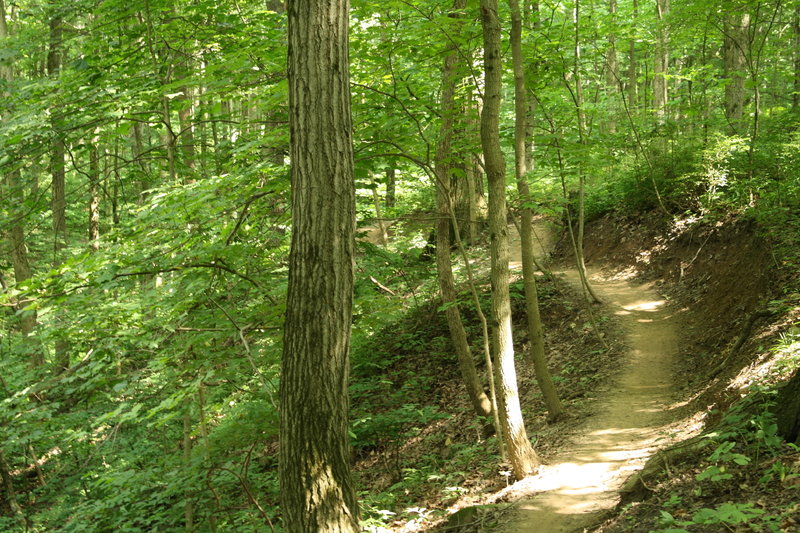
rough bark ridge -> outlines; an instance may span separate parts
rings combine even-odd
[[[293,533],[352,532],[358,531],[358,507],[350,471],[348,440],[348,374],[352,304],[355,217],[349,82],[348,40],[349,2],[345,0],[297,0],[289,3],[289,101],[292,173],[292,240],[281,380],[280,487],[284,529]]]
[[[749,14],[728,14],[725,18],[724,45],[724,58],[725,74],[728,79],[725,89],[725,115],[734,133],[742,133],[742,124],[745,88],[745,47],[748,40],[746,36],[749,24]]]
[[[451,192],[451,166],[450,162],[455,114],[460,111],[455,101],[455,89],[458,76],[457,71],[458,51],[453,45],[445,56],[442,83],[442,120],[440,137],[437,147],[435,166],[438,216],[436,226],[436,257],[438,280],[448,326],[464,382],[474,410],[478,416],[491,416],[491,402],[483,390],[473,359],[457,302],[454,278],[452,273],[450,227],[453,198]],[[454,13],[465,8],[466,0],[454,0],[453,7]]]
[[[507,211],[505,193],[505,164],[499,141],[499,113],[501,96],[502,70],[500,47],[501,30],[497,12],[497,0],[481,0],[480,6],[483,29],[485,80],[484,105],[481,117],[481,138],[488,180],[489,198],[489,217],[492,295],[492,319],[493,325],[492,344],[495,361],[495,375],[500,423],[513,473],[516,479],[521,479],[535,471],[540,463],[526,433],[519,400],[514,357],[509,289],[509,249],[507,229]]]

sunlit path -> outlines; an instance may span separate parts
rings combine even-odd
[[[538,533],[582,531],[584,527],[597,523],[605,512],[615,506],[619,498],[617,491],[631,473],[642,467],[647,458],[668,442],[663,432],[664,413],[669,407],[672,387],[670,367],[678,348],[677,327],[662,298],[650,286],[622,281],[600,282],[594,280],[594,288],[613,314],[618,316],[624,330],[629,355],[612,390],[603,398],[599,412],[586,423],[577,440],[564,455],[541,468],[540,475],[519,482],[520,488],[532,496],[518,503],[512,520],[506,529],[508,533]],[[573,283],[578,284],[577,272],[567,271],[560,274]]]

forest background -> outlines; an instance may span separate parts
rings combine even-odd
[[[0,462],[5,510],[0,530],[121,531],[184,530],[256,531],[281,528],[277,467],[278,397],[291,225],[287,69],[287,15],[281,2],[266,0],[51,0],[0,0],[0,228],[2,232]],[[586,2],[522,2],[518,26],[527,106],[515,108],[509,5],[500,4],[502,98],[498,135],[508,168],[515,168],[515,117],[526,116],[524,188],[518,189],[511,171],[504,187],[513,215],[529,211],[576,223],[613,211],[699,223],[735,216],[753,220],[772,241],[781,268],[795,269],[800,248],[800,1]],[[422,340],[413,330],[395,330],[396,351],[376,350],[372,337],[436,296],[441,286],[424,255],[450,231],[429,234],[442,213],[462,221],[458,236],[479,255],[486,240],[486,161],[479,131],[485,91],[481,13],[476,1],[354,1],[350,15],[350,67],[357,221],[378,238],[358,243],[354,299],[350,438],[356,457],[397,444],[394,439],[446,414],[441,407],[414,403],[414,394],[433,378],[423,373],[389,384],[382,373]],[[375,495],[359,485],[364,521],[378,523],[402,505],[392,489]],[[492,439],[461,443],[472,459],[499,444]],[[447,338],[433,353],[458,365]],[[471,326],[471,341],[481,354],[480,325]],[[469,276],[462,263],[454,259],[458,284]],[[469,294],[459,294],[459,305],[478,311]],[[391,406],[373,403],[380,395],[393,397]],[[786,286],[787,306],[797,288]]]

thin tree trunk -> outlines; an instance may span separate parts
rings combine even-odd
[[[459,110],[455,100],[455,91],[459,78],[457,71],[458,51],[455,46],[451,46],[445,56],[442,74],[441,111],[442,118],[440,136],[435,157],[436,192],[438,215],[436,226],[436,245],[435,249],[438,281],[451,339],[456,353],[463,380],[474,411],[478,417],[486,417],[492,415],[492,403],[483,390],[472,355],[458,305],[451,259],[451,215],[453,211],[453,200],[451,192],[451,156],[454,131],[455,115]],[[452,17],[456,17],[466,6],[466,0],[454,0]]]
[[[794,111],[798,111],[800,108],[800,3],[795,8],[793,21],[794,39],[794,77],[793,84],[794,90],[792,98],[792,107]]]
[[[388,246],[388,235],[386,223],[383,219],[380,196],[377,189],[377,185],[372,190],[373,198],[373,202],[375,209],[377,223],[379,231],[379,241],[382,246]]]
[[[7,237],[16,284],[19,285],[31,277],[32,273],[28,258],[28,250],[26,244],[24,221],[20,215],[13,214],[11,226],[7,233]],[[44,364],[44,357],[41,345],[33,339],[29,340],[36,328],[37,322],[37,312],[33,310],[28,312],[23,312],[20,317],[20,329],[24,344],[30,355],[30,363],[33,368]],[[12,205],[24,206],[24,195],[21,181],[21,173],[19,169],[15,169],[6,173],[5,180],[6,192],[9,198],[13,198]],[[4,41],[11,38],[6,21],[6,10],[4,0],[0,0],[0,47],[4,46]],[[13,69],[11,65],[4,62],[0,64],[0,80],[9,83],[13,81]],[[25,302],[16,302],[24,306]]]
[[[617,128],[616,117],[616,100],[613,95],[617,91],[619,75],[619,64],[617,54],[615,28],[608,35],[608,48],[606,54],[606,63],[605,67],[606,79],[606,91],[609,108],[608,117],[605,124],[607,133],[612,134],[616,133]],[[609,0],[609,14],[612,25],[616,25],[617,4],[617,0]]]
[[[535,274],[534,240],[532,226],[533,212],[529,204],[531,200],[529,187],[526,179],[527,167],[526,144],[526,118],[528,109],[522,50],[522,22],[518,0],[509,0],[511,15],[511,42],[515,88],[515,170],[517,186],[522,201],[520,230],[524,286],[530,343],[530,355],[535,371],[535,375],[551,420],[556,420],[563,412],[563,407],[559,399],[548,368],[544,348],[543,324],[541,320]]]
[[[653,102],[657,124],[663,125],[667,118],[668,87],[667,74],[668,76],[669,53],[668,47],[669,39],[669,35],[666,20],[669,10],[669,0],[656,0],[656,11],[657,25],[656,34],[655,57],[653,76]]]
[[[53,267],[59,267],[64,260],[63,252],[67,245],[66,202],[65,191],[65,145],[64,134],[61,130],[59,118],[53,118],[51,124],[53,131],[53,138],[51,143],[50,166],[50,172],[52,181],[51,192],[52,229],[53,233]],[[47,58],[47,67],[48,75],[54,78],[59,77],[61,62],[61,52],[63,33],[63,22],[60,16],[54,16],[49,22],[49,48]],[[55,341],[55,372],[59,373],[69,367],[69,342],[62,338]],[[53,110],[56,117],[62,110]]]
[[[187,397],[184,403],[183,422],[183,427],[182,444],[184,468],[188,471],[190,469],[192,460],[192,441],[191,437],[192,431],[192,426],[190,414],[190,408],[191,404],[190,397]],[[192,491],[187,487],[184,494],[184,529],[187,533],[191,533],[195,530],[194,525],[194,503]]]
[[[396,170],[394,166],[393,166],[386,169],[386,187],[385,204],[387,208],[394,208],[396,204]]]
[[[99,150],[98,148],[99,138],[96,134],[90,143],[89,154],[90,159],[89,170],[89,205],[88,228],[88,235],[90,250],[95,252],[99,250],[100,246],[100,179]]]
[[[637,105],[638,81],[637,74],[636,51],[636,38],[635,35],[630,38],[629,45],[628,85],[627,89],[628,93],[628,112],[633,113]],[[636,32],[638,15],[638,0],[633,0],[632,29]]]
[[[519,480],[536,471],[540,463],[526,432],[520,404],[515,366],[509,288],[509,253],[507,211],[505,193],[505,164],[500,145],[499,130],[499,116],[502,86],[502,65],[500,49],[501,29],[498,13],[497,0],[480,0],[480,6],[484,40],[484,58],[485,80],[484,103],[481,120],[481,137],[489,186],[489,218],[492,294],[492,317],[493,329],[492,342],[495,359],[495,375],[500,423],[514,477]]]
[[[569,230],[573,241],[573,245],[577,267],[586,298],[591,302],[600,302],[600,300],[590,285],[586,271],[583,246],[585,218],[584,200],[585,196],[585,176],[582,161],[578,166],[579,187],[578,192],[578,208],[577,235],[574,235],[571,220]],[[580,0],[575,0],[573,18],[575,30],[573,75],[575,83],[575,100],[578,128],[579,144],[586,145],[585,130],[585,118],[582,77],[580,67],[581,58],[580,35]]]
[[[294,533],[355,533],[358,529],[358,503],[350,471],[348,403],[348,375],[352,313],[355,212],[348,53],[349,1],[345,0],[297,0],[288,4],[288,62],[292,200],[292,235],[282,363],[280,425],[280,494],[285,530]]]

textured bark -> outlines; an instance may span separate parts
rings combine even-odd
[[[89,205],[88,228],[88,238],[91,251],[98,251],[100,246],[100,174],[98,145],[99,139],[95,135],[90,144],[90,160],[88,176],[89,182]]]
[[[19,285],[31,277],[32,273],[28,258],[23,219],[14,215],[6,236],[9,245],[11,258],[16,284]],[[14,198],[12,204],[20,206],[24,204],[24,195],[22,190],[21,177],[19,169],[15,169],[8,172],[5,177],[6,194],[8,198]],[[37,326],[37,317],[36,310],[21,314],[20,321],[20,328],[23,338],[31,336]],[[25,345],[29,351],[30,363],[34,367],[44,364],[44,356],[40,345],[35,341],[26,341]],[[6,10],[4,0],[0,0],[0,49],[4,40],[11,37],[6,22]],[[12,82],[14,74],[12,66],[4,62],[0,64],[0,79],[8,83]],[[24,306],[25,301],[16,304]]]
[[[656,0],[656,13],[657,21],[653,86],[653,104],[657,123],[663,124],[667,117],[668,88],[667,73],[668,75],[669,52],[668,50],[669,38],[668,28],[665,19],[669,12],[669,0]]]
[[[53,120],[53,135],[51,147],[50,170],[52,181],[52,226],[54,242],[54,249],[53,262],[55,266],[60,265],[63,259],[61,252],[66,246],[66,211],[65,188],[65,144],[63,134],[57,120]],[[49,37],[50,41],[47,59],[47,66],[48,76],[57,77],[60,71],[61,57],[61,45],[63,33],[62,20],[59,16],[54,16],[49,23],[50,33]],[[55,109],[56,113],[61,112]]]
[[[745,52],[748,41],[747,34],[750,18],[749,14],[729,14],[725,17],[723,45],[725,74],[727,81],[725,88],[725,114],[733,133],[742,133],[743,123],[742,124],[745,92]]]
[[[436,189],[438,216],[436,226],[436,250],[437,276],[447,323],[464,383],[474,411],[480,417],[491,416],[491,402],[483,390],[474,362],[457,302],[457,296],[452,268],[450,231],[453,200],[451,190],[451,172],[452,144],[456,114],[460,111],[455,100],[455,90],[459,77],[457,73],[458,51],[455,46],[451,46],[445,56],[442,77],[441,108],[442,119],[440,136],[435,157]],[[454,14],[465,8],[466,0],[454,0],[453,7]]]
[[[517,384],[512,333],[509,287],[509,252],[507,214],[505,191],[505,164],[499,141],[499,114],[501,97],[502,69],[500,44],[501,30],[498,14],[497,0],[481,0],[480,5],[484,42],[484,59],[485,79],[484,102],[481,118],[481,138],[488,181],[489,203],[489,219],[492,295],[492,339],[499,417],[508,456],[515,478],[521,479],[535,471],[540,463],[527,435],[521,410]]]
[[[529,353],[534,367],[536,379],[542,393],[551,420],[557,419],[563,412],[563,407],[559,399],[548,368],[544,350],[543,325],[541,320],[535,274],[534,240],[532,228],[533,211],[528,205],[531,201],[529,188],[526,178],[527,171],[526,138],[528,109],[522,50],[522,22],[518,0],[509,0],[512,20],[511,33],[511,42],[515,89],[515,136],[514,140],[515,154],[515,169],[517,188],[522,200],[520,232],[524,286],[529,336],[531,345]]]
[[[633,111],[636,107],[637,103],[638,84],[637,75],[636,50],[636,39],[634,35],[629,42],[628,63],[628,84],[627,88],[628,96],[628,100],[627,104],[629,111]],[[638,10],[638,4],[637,0],[633,0],[632,28],[637,28]]]
[[[282,368],[280,430],[280,491],[285,530],[293,533],[354,532],[358,530],[358,507],[351,475],[348,442],[348,375],[352,307],[355,215],[349,83],[348,36],[349,1],[345,0],[297,0],[289,3],[289,106],[291,146],[292,234]]]
[[[580,162],[578,171],[579,179],[577,217],[577,237],[575,234],[569,212],[567,211],[570,235],[576,260],[576,264],[584,292],[589,301],[596,302],[600,301],[590,285],[586,271],[583,245],[584,237],[584,221],[585,174]],[[584,107],[583,86],[580,67],[581,57],[580,34],[580,2],[576,0],[574,6],[573,14],[574,30],[574,53],[573,76],[575,83],[575,100],[578,128],[579,144],[585,144],[586,121]]]
[[[395,207],[396,201],[396,170],[394,167],[386,168],[386,187],[385,204],[387,208],[391,208]]]
[[[608,35],[608,48],[606,52],[606,63],[605,67],[606,81],[606,90],[608,97],[608,103],[610,110],[605,126],[608,133],[612,134],[616,132],[617,127],[615,115],[616,115],[616,102],[615,95],[618,86],[619,70],[619,64],[617,55],[616,36],[613,30]],[[616,21],[617,5],[617,0],[609,0],[609,15],[613,25]]]
[[[800,4],[795,8],[793,21],[794,41],[794,89],[792,99],[792,104],[793,110],[797,111],[800,106]]]

